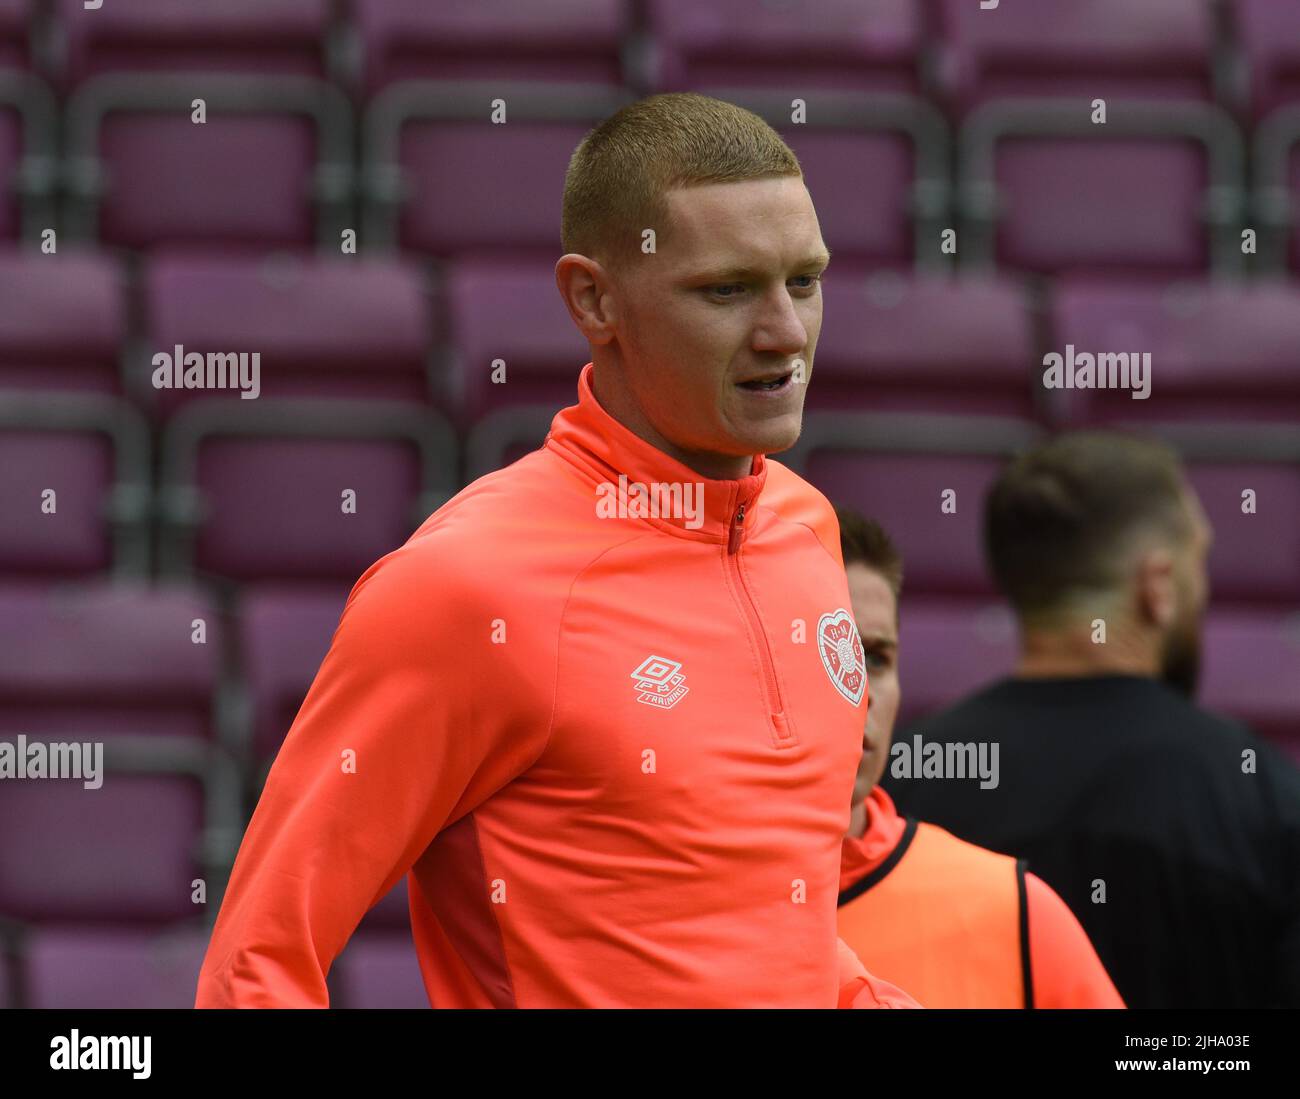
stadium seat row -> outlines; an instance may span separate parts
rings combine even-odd
[[[327,257],[286,251],[244,256],[168,251],[130,270],[102,250],[49,256],[27,248],[0,250],[0,389],[123,396],[155,425],[165,423],[198,403],[217,401],[248,419],[268,400],[327,398],[434,405],[464,437],[475,424],[509,406],[544,405],[550,412],[574,401],[577,372],[589,349],[558,300],[552,256],[529,259],[465,258],[434,278],[408,258]],[[943,412],[1017,417],[1056,426],[1115,421],[1300,421],[1300,373],[1294,362],[1300,339],[1300,283],[1288,281],[1139,281],[1076,276],[1037,286],[996,274],[950,276],[866,268],[837,256],[823,279],[824,314],[808,408]],[[1057,382],[1085,381],[1079,371],[1048,372],[1050,354],[1061,355],[1063,368],[1087,355],[1124,354],[1131,368],[1129,388],[1062,388]],[[232,369],[209,375],[213,355]],[[203,361],[185,389],[184,367]]]
[[[215,402],[196,405],[170,423],[162,436],[156,479],[148,434],[124,406],[107,398],[0,394],[0,505],[7,519],[0,541],[0,572],[37,577],[131,575],[199,575],[239,582],[263,579],[349,579],[408,536],[424,517],[459,488],[452,439],[428,411],[402,404],[262,401],[254,411]],[[976,505],[999,462],[1039,434],[1034,424],[1002,418],[936,414],[809,412],[799,446],[783,457],[829,493],[876,509],[888,498],[893,509],[880,517],[903,524],[936,565],[911,572],[926,590],[988,590],[980,562]],[[1223,589],[1251,598],[1300,596],[1300,430],[1293,426],[1190,424],[1151,425],[1183,449],[1218,529],[1219,544],[1211,569]],[[502,457],[510,461],[541,444],[552,409],[525,405]],[[959,486],[972,511],[955,520],[936,507],[941,488]],[[1268,524],[1269,540],[1257,536],[1260,523]]]
[[[1218,98],[1260,116],[1300,92],[1300,18],[1293,5],[1267,0],[1039,0],[1032,4],[961,0],[758,0],[551,0],[544,9],[518,0],[480,0],[472,5],[430,4],[421,0],[280,0],[274,5],[212,0],[195,9],[160,0],[89,5],[83,0],[1,0],[0,5],[0,66],[35,67],[63,92],[103,73],[127,70],[221,70],[335,78],[360,99],[411,78],[557,80],[626,85],[642,92],[713,86],[814,86],[915,93],[925,90],[953,111],[964,111],[991,97],[1050,93]]]
[[[0,71],[0,238],[40,241],[45,230],[62,229],[63,239],[146,251],[165,245],[238,247],[318,245],[329,252],[399,248],[444,261],[471,253],[553,254],[564,175],[570,155],[588,130],[632,98],[628,90],[581,85],[406,83],[372,103],[361,118],[359,154],[353,110],[336,86],[309,78],[211,73],[108,73],[83,85],[60,111],[38,78]],[[914,96],[824,90],[806,94],[806,119],[794,122],[789,94],[763,89],[715,89],[768,120],[797,154],[816,202],[824,235],[839,255],[867,263],[933,267],[998,265],[1035,273],[1102,271],[1159,274],[1297,267],[1300,239],[1292,209],[1300,183],[1300,105],[1283,106],[1253,129],[1250,143],[1222,107],[1193,101],[1113,99],[1100,126],[1089,98],[999,99],[984,103],[963,122],[954,140],[940,112]]]

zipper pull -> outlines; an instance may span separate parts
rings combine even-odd
[[[729,535],[728,554],[735,554],[739,549],[745,514],[745,505],[741,504],[734,518]]]

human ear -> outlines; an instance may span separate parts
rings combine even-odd
[[[1144,553],[1139,560],[1136,577],[1138,609],[1144,619],[1163,629],[1168,627],[1174,620],[1177,614],[1177,588],[1173,556],[1165,549],[1152,549]]]
[[[614,298],[607,292],[611,282],[604,268],[596,261],[577,253],[567,253],[556,262],[555,275],[558,290],[571,317],[589,343],[599,345],[607,344],[614,337]]]

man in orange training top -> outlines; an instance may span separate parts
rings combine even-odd
[[[877,785],[885,766],[900,699],[898,671],[898,598],[902,580],[902,558],[880,525],[838,507],[841,544],[857,626],[862,638],[872,686],[871,704],[864,731],[862,759],[854,789],[850,830],[844,839],[838,933],[871,971],[908,989],[926,1008],[1075,1008],[1124,1006],[1081,925],[1056,893],[1017,860],[964,842],[937,826],[899,817],[888,794]]]
[[[567,170],[557,287],[593,353],[579,380],[577,405],[559,412],[541,450],[468,486],[358,580],[319,672],[281,749],[244,838],[199,979],[196,1006],[326,1006],[326,974],[364,914],[407,873],[414,943],[433,1006],[916,1007],[906,993],[871,977],[835,934],[840,852],[866,705],[866,675],[828,502],[791,473],[778,474],[791,519],[766,506],[762,491],[776,465],[763,457],[795,442],[823,309],[818,279],[829,258],[796,157],[758,116],[717,100],[686,94],[651,97],[621,110],[583,139]]]

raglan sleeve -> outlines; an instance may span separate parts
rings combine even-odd
[[[760,501],[786,520],[804,525],[811,531],[840,568],[844,568],[839,523],[834,506],[819,490],[778,462],[768,459],[766,480]]]
[[[468,575],[458,582],[454,562],[413,541],[372,565],[354,587],[321,667],[281,747],[239,849],[199,977],[195,1007],[327,1007],[326,974],[365,913],[401,879],[437,834],[529,767],[542,750],[545,728],[526,733],[506,716],[513,702],[497,665],[509,647],[491,644],[491,627]]]

